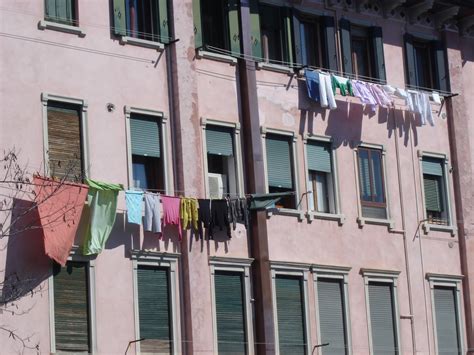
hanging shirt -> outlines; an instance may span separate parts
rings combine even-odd
[[[87,201],[90,212],[90,218],[85,238],[83,244],[83,255],[99,254],[103,249],[113,227],[116,218],[117,198],[119,191],[123,190],[122,184],[113,184],[86,179],[89,189]]]
[[[329,106],[330,110],[338,108],[337,106],[333,90],[332,91],[331,75],[320,72],[319,75],[319,90],[321,107],[325,108]]]
[[[367,83],[361,81],[355,80],[351,80],[351,84],[353,91],[354,96],[359,98],[362,104],[369,105],[369,106],[372,112],[376,111],[377,102],[374,96]]]
[[[379,84],[372,84],[369,86],[378,105],[379,105],[383,107],[389,107],[393,106],[393,101],[386,93]]]
[[[421,109],[421,115],[423,124],[426,124],[427,121],[431,126],[435,125],[430,101],[429,96],[427,93],[420,93],[419,97],[420,101]]]
[[[180,198],[178,197],[166,196],[162,196],[161,198],[163,206],[163,228],[167,225],[174,225],[178,226],[178,232],[179,240],[183,239],[182,238],[182,233],[180,213]]]
[[[332,89],[334,96],[336,93],[336,89],[339,88],[341,96],[347,96],[347,94],[354,96],[352,89],[351,83],[349,79],[335,75],[331,75],[331,79]]]
[[[137,224],[141,225],[142,217],[142,212],[143,192],[141,191],[128,190],[125,192],[125,196],[127,211],[127,219],[128,223]]]
[[[308,97],[318,102],[320,100],[319,87],[319,73],[315,71],[311,70],[305,69],[305,76],[308,95]]]
[[[181,198],[180,203],[180,214],[182,221],[182,226],[185,230],[191,227],[196,231],[198,230],[198,217],[199,219],[198,213],[199,207],[197,199],[193,198]]]
[[[204,225],[204,228],[208,229],[210,228],[211,220],[211,200],[207,199],[199,199],[198,202],[199,206],[198,215],[199,216],[198,221],[198,227],[200,238],[202,239],[204,238],[203,227]]]
[[[226,227],[227,234],[231,239],[231,234],[229,221],[228,216],[228,205],[227,200],[223,199],[219,200],[212,200],[211,207],[211,223],[210,232],[212,233],[213,229],[217,227],[222,231]]]
[[[155,233],[162,233],[161,220],[161,209],[160,194],[156,194],[147,192],[145,195],[145,211],[144,230]]]

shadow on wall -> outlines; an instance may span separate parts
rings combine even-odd
[[[375,112],[372,112],[369,106],[347,101],[338,96],[336,110],[329,110],[321,107],[319,103],[312,100],[308,97],[305,81],[298,81],[298,88],[299,96],[298,109],[301,111],[299,132],[301,135],[308,134],[316,134],[316,127],[318,120],[327,121],[327,126],[324,134],[333,138],[333,147],[348,146],[355,149],[361,142],[362,131],[364,123],[369,124],[385,124],[390,139],[396,131],[401,139],[402,137],[406,147],[412,134],[414,146],[418,146],[418,139],[417,128],[421,126],[421,118],[419,114],[415,114],[406,110],[378,107]]]
[[[13,304],[21,298],[27,296],[33,297],[34,294],[42,294],[47,292],[47,287],[43,282],[48,279],[52,272],[52,263],[49,258],[45,255],[42,230],[39,224],[40,218],[37,210],[32,202],[14,198],[11,219],[11,228],[6,247],[6,253],[5,274],[3,282],[0,286],[3,289],[1,295],[0,304]],[[29,312],[25,309],[15,309],[16,313],[21,314]]]

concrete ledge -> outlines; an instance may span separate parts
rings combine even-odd
[[[124,36],[122,36],[120,40],[120,44],[124,45],[127,44],[148,48],[154,49],[158,51],[163,51],[165,47],[163,43],[146,40],[141,39],[132,37]]]
[[[282,73],[289,75],[293,75],[294,73],[293,69],[287,66],[269,63],[261,62],[257,62],[255,67],[259,70],[263,69],[266,70]]]
[[[273,208],[275,209],[271,209],[267,210],[267,218],[271,218],[274,215],[280,215],[293,217],[297,217],[300,222],[304,219],[304,212],[301,210],[282,208]]]
[[[237,65],[237,59],[234,57],[227,55],[220,54],[202,50],[201,49],[197,51],[196,57],[199,58],[209,59],[222,62],[227,63],[233,66]]]
[[[313,211],[309,211],[305,214],[310,224],[314,219],[318,219],[329,220],[337,221],[339,225],[343,225],[345,221],[345,215],[341,214],[324,213]]]
[[[449,226],[443,225],[431,224],[426,222],[422,225],[423,231],[424,229],[425,234],[429,234],[430,231],[436,231],[450,233],[452,237],[456,236],[457,230],[458,229],[454,226]]]
[[[394,221],[389,219],[365,218],[367,217],[357,217],[357,222],[360,228],[364,228],[362,227],[366,224],[369,224],[387,226],[389,230],[393,230],[394,228]]]
[[[80,28],[80,27],[62,24],[45,20],[40,20],[38,23],[38,29],[43,30],[47,29],[52,30],[78,35],[80,37],[85,37],[86,33],[84,29]]]

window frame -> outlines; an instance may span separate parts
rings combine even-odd
[[[386,187],[388,183],[386,151],[385,146],[377,144],[366,143],[362,142],[357,147],[353,149],[354,159],[354,168],[357,192],[358,210],[358,214],[357,221],[360,228],[367,224],[386,225],[390,231],[394,230],[395,226],[394,222],[391,218],[390,203],[390,195],[389,191]],[[381,153],[381,159],[383,184],[385,200],[386,219],[382,219],[369,217],[364,217],[362,214],[362,207],[363,205],[361,197],[361,182],[359,176],[359,149],[368,149],[379,150]]]
[[[80,113],[81,135],[82,160],[83,168],[82,167],[84,179],[88,177],[90,173],[89,169],[90,165],[89,160],[89,154],[87,118],[88,108],[88,102],[83,99],[76,98],[51,94],[43,92],[41,95],[43,121],[42,125],[43,131],[43,156],[44,172],[46,176],[50,176],[49,161],[49,149],[48,126],[48,102],[51,101],[68,104],[77,105]]]
[[[464,333],[465,329],[463,320],[462,285],[463,276],[457,275],[450,275],[431,273],[427,273],[426,278],[429,284],[430,290],[431,314],[432,318],[433,334],[436,354],[438,351],[438,345],[436,323],[436,311],[434,299],[434,289],[438,286],[451,288],[455,290],[456,315],[459,331],[458,336],[458,340],[460,347],[461,354],[464,354],[466,350],[466,346],[464,342]]]
[[[171,330],[172,340],[172,354],[176,355],[181,354],[181,331],[180,312],[179,273],[177,269],[180,254],[172,253],[166,253],[150,251],[132,250],[131,255],[133,279],[133,298],[135,335],[135,339],[140,339],[140,332],[138,296],[138,281],[137,270],[140,265],[164,268],[168,268],[170,284],[170,293],[169,297],[170,301]],[[140,342],[135,343],[137,355],[140,353]]]
[[[304,329],[306,341],[306,354],[311,354],[311,333],[310,335],[311,320],[309,314],[309,297],[308,282],[310,269],[310,265],[305,264],[301,264],[278,262],[270,262],[272,282],[273,319],[274,323],[275,351],[275,355],[280,355],[278,320],[278,315],[276,295],[276,276],[279,275],[300,277],[303,284],[303,296],[304,318]]]
[[[309,135],[306,132],[303,137],[304,158],[306,191],[309,191],[308,184],[310,176],[309,175],[307,151],[307,146],[308,142],[320,142],[328,144],[331,146],[331,162],[332,168],[331,177],[333,189],[333,195],[332,197],[334,205],[334,213],[330,213],[318,212],[319,211],[309,209],[310,203],[310,199],[314,198],[313,194],[306,193],[307,211],[307,217],[309,222],[312,222],[315,218],[320,219],[337,220],[341,226],[345,221],[345,216],[341,211],[338,170],[337,165],[337,156],[336,149],[334,149],[333,140],[331,136]]]
[[[239,122],[229,122],[201,117],[201,121],[200,121],[202,132],[201,131],[203,162],[203,172],[205,181],[204,184],[206,198],[210,198],[207,151],[206,129],[208,125],[232,129],[233,131],[232,135],[233,139],[233,152],[235,156],[235,172],[237,196],[240,197],[244,197],[244,187],[243,164],[242,157],[241,134],[240,136],[241,127]]]
[[[349,281],[349,274],[351,267],[320,265],[314,265],[310,268],[313,274],[314,289],[315,307],[317,329],[317,333],[320,341],[321,339],[320,321],[319,310],[319,299],[317,282],[319,278],[337,280],[342,283],[342,295],[344,306],[343,312],[344,312],[346,339],[347,350],[346,355],[352,355],[352,337],[351,330],[350,307],[349,289],[348,285]],[[318,349],[318,354],[323,354],[323,349]]]
[[[86,36],[86,32],[83,28],[79,27],[79,4],[77,0],[73,0],[75,4],[74,4],[76,15],[72,22],[74,23],[73,25],[56,22],[46,18],[46,1],[44,4],[43,18],[39,20],[38,25],[38,30],[43,30],[47,29],[76,35],[82,38]]]
[[[417,81],[416,86],[422,88],[430,89],[435,90],[435,76],[433,64],[432,46],[431,43],[427,40],[418,37],[414,37],[412,45],[413,45],[414,54],[415,58],[415,80]],[[420,74],[418,73],[418,69],[416,63],[417,56],[415,48],[420,48],[424,46],[423,50],[426,50],[427,59],[427,77],[422,80],[429,79],[427,85],[425,86],[420,85],[419,80]]]
[[[364,41],[366,47],[366,51],[365,55],[367,70],[368,71],[367,75],[361,76],[362,80],[369,78],[374,78],[376,79],[373,66],[374,48],[372,48],[370,35],[369,33],[369,28],[365,26],[359,25],[357,23],[351,22],[351,35],[350,33],[351,42],[352,71],[356,79],[360,76],[358,72],[357,61],[357,56],[353,45],[354,41]]]
[[[292,173],[295,192],[295,209],[283,208],[278,209],[278,211],[272,210],[267,210],[267,216],[271,217],[274,212],[279,214],[298,217],[299,221],[302,221],[304,217],[304,213],[300,206],[297,205],[300,200],[299,166],[298,155],[296,152],[297,134],[293,131],[269,128],[265,126],[261,126],[262,149],[264,157],[265,183],[265,192],[269,194],[268,174],[268,170],[266,148],[266,135],[270,134],[283,136],[289,139],[291,150],[290,156],[292,160]]]
[[[97,352],[97,341],[96,306],[96,301],[95,296],[96,292],[95,281],[95,269],[96,265],[95,256],[82,256],[80,250],[76,245],[71,250],[67,261],[69,261],[85,263],[87,268],[88,282],[88,314],[90,325],[89,335],[90,347],[90,352],[93,354]],[[54,291],[54,276],[52,271],[54,267],[53,262],[51,264],[51,274],[48,278],[49,317],[50,343],[50,353],[58,353],[56,346],[55,323]]]
[[[209,262],[211,278],[211,294],[214,332],[213,336],[214,350],[218,351],[217,321],[216,308],[215,283],[215,271],[227,271],[241,273],[243,277],[244,297],[245,295],[244,306],[244,311],[247,348],[247,355],[255,355],[255,350],[253,320],[253,302],[250,269],[254,259],[219,257],[210,257]]]
[[[169,175],[170,171],[168,164],[169,157],[168,156],[168,119],[162,111],[140,108],[129,106],[124,106],[125,118],[126,143],[127,165],[127,185],[128,189],[133,188],[133,169],[131,145],[131,137],[130,120],[133,113],[155,117],[158,120],[161,137],[162,158],[164,186],[164,191],[167,195],[172,193],[170,183],[172,179]]]
[[[450,172],[449,159],[446,154],[430,152],[419,150],[418,153],[420,177],[420,186],[423,210],[423,222],[422,227],[426,235],[427,234],[432,231],[450,232],[452,236],[456,236],[457,228],[453,221],[453,208],[451,200],[451,186],[450,179],[448,176],[448,172]],[[443,199],[446,203],[446,211],[448,219],[448,224],[446,225],[435,224],[429,223],[427,215],[424,186],[424,176],[422,163],[424,158],[431,158],[443,160],[443,174],[442,181],[444,185],[443,188],[445,192],[445,195]]]
[[[398,278],[400,274],[400,271],[386,270],[379,270],[362,268],[361,271],[364,281],[366,313],[368,330],[369,344],[369,354],[372,355],[374,354],[372,334],[372,329],[370,312],[369,289],[369,283],[374,282],[390,284],[391,286],[393,303],[392,305],[394,314],[393,314],[395,321],[394,327],[396,344],[397,350],[398,348],[397,354],[401,354],[402,345],[401,344],[401,340],[400,315],[398,297]]]

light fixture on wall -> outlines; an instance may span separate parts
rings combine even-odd
[[[107,103],[106,106],[108,112],[113,112],[115,109],[115,105],[112,103]]]

